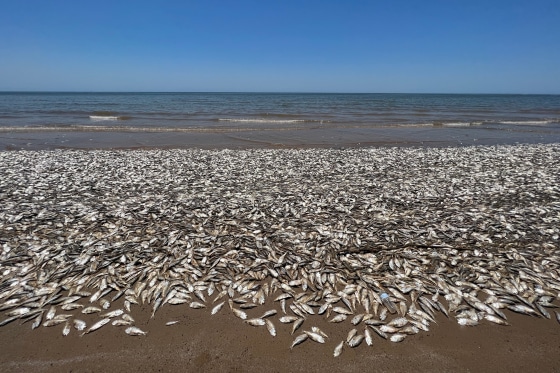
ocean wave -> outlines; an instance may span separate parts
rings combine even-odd
[[[133,118],[129,116],[124,116],[104,115],[90,115],[89,117],[91,121],[97,122],[100,121],[113,121],[120,120],[118,121],[125,120],[129,120]]]
[[[112,121],[117,120],[120,118],[117,116],[108,116],[94,115],[90,115],[89,118],[93,121]]]
[[[529,120],[511,121],[507,120],[497,121],[495,122],[499,124],[512,125],[544,125],[556,123],[560,123],[560,119],[558,117],[557,119],[535,120]]]
[[[218,121],[225,122],[251,123],[319,123],[328,122],[330,121],[316,120],[294,119],[276,119],[254,118],[219,118]]]

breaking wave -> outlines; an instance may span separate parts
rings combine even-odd
[[[329,121],[317,120],[293,119],[276,119],[254,118],[219,118],[218,121],[225,122],[251,123],[320,123],[327,122]]]
[[[91,121],[97,122],[100,121],[107,121],[126,120],[131,119],[130,117],[126,116],[103,115],[102,115],[90,115],[89,117]]]

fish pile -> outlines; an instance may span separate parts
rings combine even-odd
[[[131,335],[147,334],[131,315],[132,308],[148,304],[155,318],[160,307],[186,307],[209,310],[212,315],[228,311],[250,326],[265,327],[272,336],[285,329],[295,335],[291,348],[307,341],[325,343],[329,334],[312,325],[317,318],[349,325],[348,337],[335,346],[334,357],[346,348],[372,344],[375,336],[395,342],[429,329],[439,316],[453,318],[461,325],[473,326],[483,322],[508,326],[507,313],[511,311],[532,316],[560,319],[557,310],[560,291],[560,144],[483,147],[441,148],[281,149],[226,150],[176,149],[172,150],[84,151],[73,150],[1,152],[0,161],[0,325],[30,322],[32,328],[60,325],[65,336],[75,329],[83,336],[111,323]],[[380,294],[387,293],[393,306],[384,305]],[[83,321],[87,314],[97,317],[96,321]]]

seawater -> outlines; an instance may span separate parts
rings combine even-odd
[[[77,131],[217,131],[248,129],[280,129],[416,127],[430,126],[459,127],[473,127],[512,130],[518,130],[522,127],[539,127],[560,128],[560,95],[501,95],[449,94],[326,94],[304,93],[108,93],[0,92],[0,131],[48,131],[52,130]]]

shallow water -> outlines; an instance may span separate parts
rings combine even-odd
[[[200,146],[204,147],[299,146],[322,146],[399,145],[457,145],[554,142],[560,141],[560,95],[465,95],[413,94],[318,94],[270,93],[16,93],[0,93],[0,149],[75,147],[83,148],[100,147],[181,147]]]

